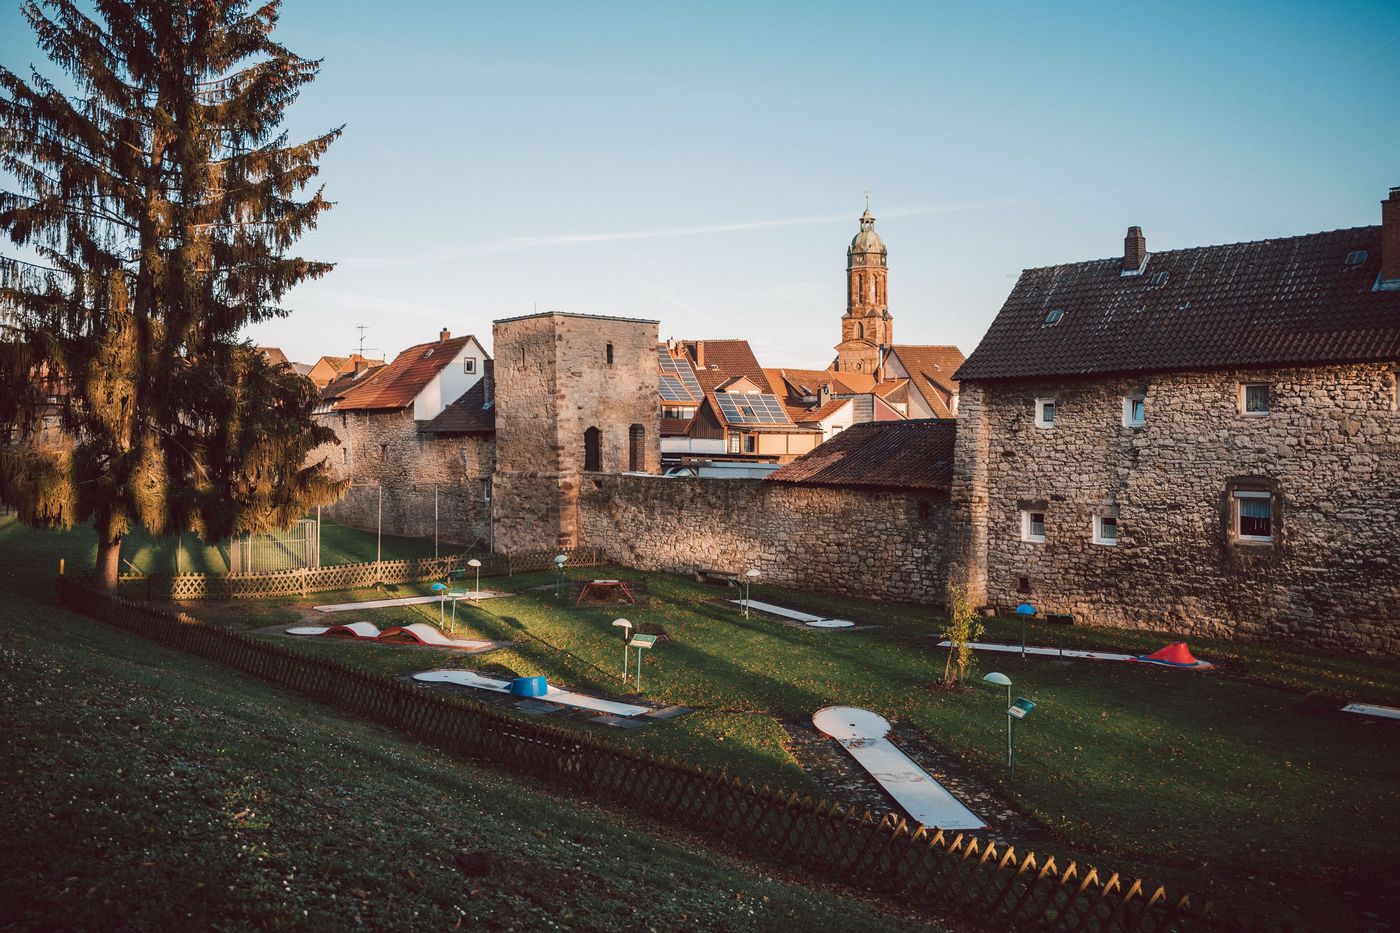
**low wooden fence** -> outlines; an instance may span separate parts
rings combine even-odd
[[[464,553],[439,557],[346,564],[271,572],[234,574],[124,575],[119,580],[119,593],[126,598],[168,601],[208,599],[256,598],[295,595],[446,578],[450,571],[464,569],[469,558],[481,560],[481,576],[498,576],[553,569],[556,552],[515,555]],[[570,566],[588,566],[603,562],[598,548],[581,548],[564,552]]]
[[[1209,917],[1185,895],[1169,898],[1164,889],[1071,862],[1066,865],[962,832],[947,832],[911,823],[894,815],[878,816],[755,784],[723,772],[710,771],[548,725],[518,719],[503,710],[204,623],[188,615],[160,610],[100,593],[75,580],[59,578],[59,600],[80,612],[331,704],[342,711],[382,722],[456,754],[483,758],[511,771],[544,779],[552,789],[608,800],[645,801],[645,808],[631,809],[790,868],[805,868],[813,878],[861,888],[919,908],[963,912],[997,928],[1032,928],[1117,933],[1208,929]]]

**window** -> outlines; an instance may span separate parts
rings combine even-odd
[[[1267,415],[1270,410],[1270,386],[1266,383],[1247,383],[1241,385],[1240,396],[1241,412],[1246,415],[1258,416]]]
[[[1093,523],[1093,543],[1103,545],[1116,545],[1118,537],[1118,521],[1116,516],[1095,516]]]
[[[525,347],[521,346],[518,350],[518,365],[524,366],[526,361],[526,356]]]
[[[464,374],[474,374],[476,371],[476,366],[477,360],[473,357],[465,357],[463,361],[464,367]]]
[[[584,433],[584,471],[601,471],[601,431],[595,427],[590,427]]]
[[[1035,426],[1042,428],[1051,428],[1054,424],[1056,412],[1056,401],[1052,398],[1036,398],[1035,403]]]
[[[1141,394],[1134,394],[1123,397],[1123,426],[1128,427],[1138,427],[1143,425],[1145,421],[1145,397]]]
[[[341,417],[341,421],[342,427],[346,427],[348,424],[348,414],[342,411]]]
[[[740,453],[740,435],[737,433],[730,433],[728,436],[728,453]]]
[[[348,447],[342,447],[342,464],[348,464],[348,453],[349,455]]]
[[[387,456],[387,444],[379,444],[379,460],[384,461]]]
[[[614,345],[611,343],[607,343],[605,352],[607,365],[612,366],[614,362]]]
[[[745,453],[756,453],[756,436],[751,434],[745,434],[743,440],[743,448]]]
[[[483,478],[478,481],[479,488],[481,496],[481,500],[486,503],[490,503],[492,496],[492,491],[491,480],[488,478]]]
[[[1063,319],[1065,313],[1063,308],[1052,308],[1047,314],[1043,326],[1052,326],[1058,323]]]
[[[1273,494],[1265,490],[1249,490],[1237,489],[1232,491],[1233,521],[1234,536],[1238,541],[1261,543],[1273,543]]]
[[[645,469],[645,427],[640,424],[632,424],[629,429],[629,471],[640,471]]]
[[[1046,542],[1045,521],[1045,512],[1037,510],[1023,510],[1021,514],[1022,524],[1022,540],[1027,542],[1042,543]]]

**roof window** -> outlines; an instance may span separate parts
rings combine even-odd
[[[1350,266],[1358,266],[1364,263],[1368,257],[1367,251],[1363,250],[1354,250],[1347,255],[1345,259],[1345,265]]]
[[[1149,287],[1153,288],[1160,287],[1166,284],[1169,274],[1167,271],[1159,271],[1152,276],[1149,281]]]
[[[1058,323],[1063,319],[1065,313],[1063,308],[1052,308],[1047,314],[1045,319],[1044,326],[1052,326]]]

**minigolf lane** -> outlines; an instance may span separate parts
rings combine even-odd
[[[647,707],[606,700],[557,688],[551,685],[547,687],[546,693],[536,699],[568,706],[624,717],[630,717],[651,711]],[[432,683],[444,683],[501,693],[510,693],[510,682],[486,677],[471,671],[453,670],[432,670],[412,675],[415,680]]]
[[[823,733],[838,741],[846,750],[882,787],[911,818],[929,827],[950,830],[983,829],[987,824],[959,801],[888,739],[891,726],[887,720],[872,711],[850,707],[827,707],[813,714],[813,723]]]

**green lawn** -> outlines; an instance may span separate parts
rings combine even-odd
[[[0,603],[0,785],[7,789],[0,825],[0,928],[10,930],[97,929],[545,929],[818,929],[839,917],[842,929],[875,931],[925,929],[923,922],[860,901],[783,882],[691,844],[621,827],[616,816],[576,800],[561,800],[482,767],[464,763],[213,665],[10,592]]]
[[[549,573],[490,580],[519,595],[459,609],[460,633],[515,642],[510,648],[483,656],[435,654],[344,642],[299,642],[302,647],[386,672],[404,674],[436,665],[547,675],[555,683],[622,696],[620,641],[610,622],[619,615],[664,627],[670,635],[645,660],[642,691],[649,700],[697,707],[698,713],[612,738],[804,792],[814,789],[785,748],[776,716],[805,719],[822,706],[840,703],[867,707],[920,728],[1051,830],[1054,839],[1033,846],[1236,905],[1302,915],[1316,923],[1366,925],[1365,912],[1400,912],[1400,727],[1333,712],[1343,699],[1400,705],[1400,667],[1394,660],[1328,655],[1306,650],[1189,639],[1196,656],[1221,663],[1217,672],[1197,673],[1136,665],[983,655],[980,671],[999,670],[1040,705],[1018,733],[1018,775],[1014,785],[1005,778],[1004,693],[979,685],[953,693],[928,688],[943,669],[944,653],[929,636],[940,622],[918,607],[884,605],[762,588],[759,596],[878,624],[878,629],[847,633],[803,631],[769,619],[744,619],[725,599],[734,593],[667,575],[650,575],[651,607],[573,609],[555,602]],[[253,603],[195,603],[186,607],[213,621],[249,629],[291,622],[319,603],[375,598],[373,591]],[[1075,627],[1064,632],[1065,644],[1141,653],[1172,641],[1171,635]],[[381,626],[438,618],[437,605],[425,605],[351,614]],[[1014,641],[1020,629],[1014,620],[992,620],[986,640]],[[575,577],[629,575],[625,569],[578,568]],[[1032,627],[1032,641],[1054,645],[1055,631]],[[390,588],[397,595],[427,591],[422,585]],[[0,553],[11,554],[10,539],[0,525]]]
[[[649,577],[652,606],[574,610],[555,602],[547,573],[492,580],[521,595],[459,608],[459,634],[516,641],[513,647],[484,656],[431,656],[365,644],[308,641],[306,648],[382,671],[405,674],[434,665],[547,676],[555,683],[622,695],[620,642],[609,622],[619,615],[664,626],[670,634],[645,660],[642,692],[652,700],[698,707],[701,712],[620,737],[639,746],[809,793],[813,788],[786,750],[776,716],[804,718],[825,704],[856,704],[908,722],[932,736],[1052,831],[1055,841],[1034,846],[1230,902],[1300,912],[1313,919],[1345,909],[1367,911],[1400,903],[1395,890],[1373,880],[1400,864],[1400,727],[1331,713],[1344,699],[1400,704],[1400,667],[1392,661],[1191,639],[1195,653],[1222,666],[1208,674],[1135,665],[982,655],[981,672],[998,669],[1040,705],[1018,734],[1018,775],[1014,785],[1005,776],[1004,693],[978,685],[952,694],[928,688],[943,668],[943,652],[928,635],[938,622],[916,607],[879,605],[765,589],[762,596],[880,624],[880,629],[849,633],[814,633],[756,617],[746,620],[724,600],[732,593],[663,574]],[[1165,645],[1169,634],[1074,628],[1064,633],[1066,644],[1140,653]],[[213,620],[249,628],[295,618],[295,609],[211,604],[193,608]],[[362,612],[344,617],[388,625],[439,619],[436,604]],[[1015,620],[992,620],[986,640],[1016,641],[1020,628]],[[1032,643],[1054,644],[1054,630],[1032,626]],[[577,569],[576,576],[628,575],[621,569]],[[343,601],[353,594],[321,594],[313,602]],[[426,591],[426,585],[398,587],[395,595]]]
[[[193,534],[156,538],[137,528],[123,541],[121,572],[164,576],[180,571],[191,573],[228,574],[228,543],[206,544]],[[68,573],[87,573],[93,568],[96,554],[96,534],[89,525],[62,532],[46,532],[22,528],[12,516],[0,516],[0,543],[9,535],[23,534],[27,545],[52,558],[52,565],[44,570],[49,575],[56,572],[59,557],[64,557]],[[321,534],[321,562],[323,566],[374,561],[378,552],[376,535],[323,519]],[[432,539],[384,535],[380,543],[383,561],[435,556]],[[446,545],[441,553],[451,553]]]

